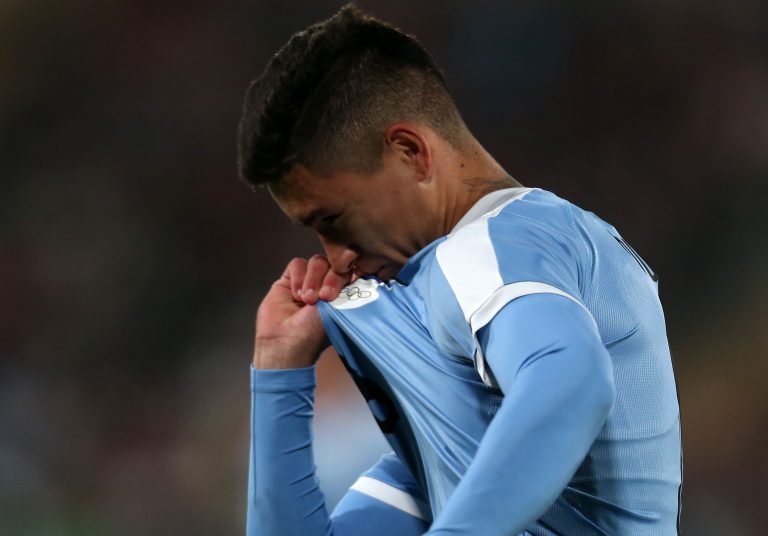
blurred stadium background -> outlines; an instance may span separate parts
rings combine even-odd
[[[329,1],[191,1],[1,0],[0,5],[0,507],[0,535],[242,534],[244,526],[249,400],[248,377],[254,313],[262,295],[291,256],[319,251],[313,236],[285,221],[265,193],[252,194],[235,177],[235,135],[244,88],[291,33],[333,13],[341,4]],[[734,536],[763,534],[768,520],[768,239],[768,4],[765,0],[480,1],[360,2],[363,7],[419,37],[436,56],[472,130],[510,172],[525,184],[547,188],[610,220],[659,273],[681,398],[685,452],[684,534]],[[358,471],[372,463],[384,448],[365,409],[332,356],[321,363],[317,450],[323,483],[333,504]]]

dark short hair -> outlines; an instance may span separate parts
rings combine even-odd
[[[256,185],[278,180],[298,162],[319,175],[329,175],[340,170],[371,173],[380,167],[385,129],[394,122],[404,120],[419,121],[429,126],[450,143],[459,146],[463,123],[453,100],[447,91],[443,77],[430,55],[416,39],[348,4],[332,17],[295,34],[272,58],[261,75],[251,83],[247,91],[239,131],[239,169],[241,177],[249,184]]]

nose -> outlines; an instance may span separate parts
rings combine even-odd
[[[336,242],[328,238],[321,235],[320,240],[332,267],[333,271],[342,274],[350,272],[354,267],[359,255],[357,251],[348,245]]]

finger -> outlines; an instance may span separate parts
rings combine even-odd
[[[283,303],[287,301],[292,302],[296,301],[290,288],[290,281],[286,274],[272,284],[267,295],[276,299]],[[262,306],[264,302],[262,301]]]
[[[337,298],[341,290],[346,284],[350,282],[350,274],[339,274],[330,270],[325,276],[322,283],[319,294],[320,298],[327,301],[331,301]]]
[[[313,255],[308,262],[302,290],[302,298],[305,303],[310,304],[315,304],[318,299],[319,290],[324,279],[327,273],[331,270],[329,261],[323,255]]]
[[[302,289],[307,270],[308,263],[306,259],[298,258],[294,258],[288,265],[284,274],[289,279],[289,283],[294,300],[298,301],[302,301]]]

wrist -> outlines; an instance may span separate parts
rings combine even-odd
[[[266,355],[254,354],[252,365],[253,368],[259,370],[285,370],[306,368],[314,366],[315,359],[307,359],[306,357],[296,358],[288,358]]]
[[[286,369],[294,369],[312,367],[317,361],[321,353],[329,344],[326,337],[317,348],[305,344],[297,347],[293,345],[280,344],[270,340],[260,341],[257,337],[252,364],[254,368],[263,370]]]

